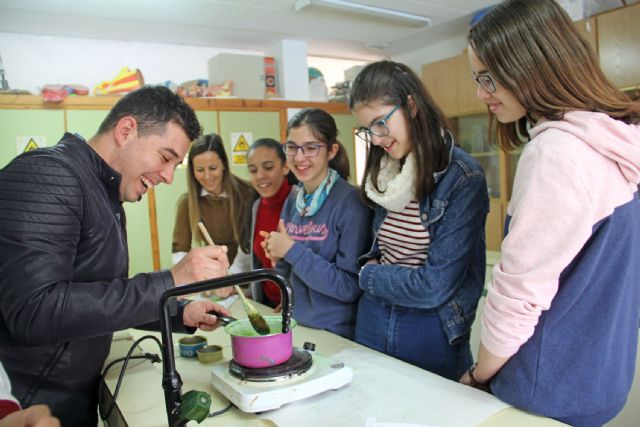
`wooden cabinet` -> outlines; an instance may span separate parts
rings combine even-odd
[[[64,133],[64,110],[54,110],[34,109],[28,110],[17,108],[13,105],[7,105],[7,107],[14,107],[3,109],[0,105],[0,168],[2,168],[14,158],[23,151],[21,146],[19,154],[18,149],[18,140],[27,137],[37,137],[38,145],[49,146],[55,145]]]
[[[500,199],[491,198],[490,201],[490,210],[488,214],[485,227],[486,247],[487,251],[500,251],[502,241],[504,237],[504,223],[506,211],[506,203]]]
[[[504,213],[506,209],[505,184],[505,178],[503,160],[504,154],[498,150],[494,144],[488,141],[488,112],[456,117],[452,119],[453,128],[457,144],[475,158],[483,168],[487,184],[487,188],[490,199],[490,210],[485,227],[487,246],[488,250],[499,251],[503,235]]]
[[[435,102],[444,112],[449,117],[478,112],[482,111],[486,108],[482,102],[476,97],[476,84],[472,77],[471,70],[469,65],[466,50],[459,55],[439,61],[423,65],[422,70],[422,79],[423,83],[433,98]]]
[[[596,52],[598,51],[597,25],[597,24],[595,16],[590,18],[574,22],[574,24],[578,30],[581,35],[587,39],[587,40]]]
[[[233,160],[236,147],[233,146],[232,134],[241,133],[247,133],[251,135],[250,139],[246,141],[249,145],[254,141],[260,138],[266,137],[280,140],[280,120],[278,111],[219,111],[219,133],[225,144],[225,148],[230,161],[231,172],[235,175],[244,179],[248,180],[249,176],[246,163],[236,162]]]
[[[466,49],[462,54],[456,56],[456,89],[458,105],[457,110],[457,115],[463,115],[476,113],[486,111],[487,107],[477,96],[477,85],[473,77]]]
[[[457,58],[453,57],[423,65],[422,70],[422,79],[423,83],[433,98],[435,102],[444,112],[448,116],[458,114],[457,85],[456,69],[458,62]]]
[[[597,16],[597,33],[600,64],[606,76],[619,88],[626,88],[640,85],[640,24],[640,3],[634,5],[609,12]]]

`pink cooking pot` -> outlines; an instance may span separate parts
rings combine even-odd
[[[281,333],[282,327],[282,316],[263,316],[273,334],[260,335],[253,328],[248,319],[236,320],[228,317],[218,316],[221,321],[226,324],[225,331],[231,336],[233,360],[239,365],[250,368],[262,368],[276,365],[286,362],[292,355],[292,330],[298,323],[292,319],[289,331],[285,334]]]

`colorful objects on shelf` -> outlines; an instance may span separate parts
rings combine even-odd
[[[210,85],[207,79],[199,79],[182,83],[176,90],[176,93],[184,97],[228,97],[232,96],[233,84],[233,80],[227,80],[222,84],[214,85]]]
[[[120,94],[130,92],[144,86],[144,79],[142,74],[139,69],[131,70],[127,67],[123,67],[114,79],[105,81],[94,87],[93,91],[95,95],[116,94]]]
[[[327,102],[329,98],[327,85],[326,84],[323,73],[317,68],[313,67],[308,67],[309,89],[309,100],[316,102]]]
[[[225,80],[223,84],[213,85],[209,86],[209,96],[217,96],[221,97],[223,96],[228,97],[232,96],[233,88],[233,80]]]
[[[89,90],[86,86],[77,84],[48,84],[43,87],[41,92],[43,97],[44,102],[62,102],[66,96],[71,95],[88,95]]]

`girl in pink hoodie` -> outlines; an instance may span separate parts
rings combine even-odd
[[[529,140],[521,154],[507,215],[501,262],[495,266],[482,319],[481,344],[476,364],[460,380],[466,384],[487,389],[511,405],[576,426],[600,425],[613,418],[624,406],[634,375],[640,312],[640,204],[638,196],[640,169],[640,104],[631,101],[608,81],[597,64],[596,55],[555,0],[509,0],[495,7],[469,30],[469,60],[478,88],[478,95],[488,106],[498,143],[503,150],[523,146],[528,132]]]

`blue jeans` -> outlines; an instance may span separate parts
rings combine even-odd
[[[365,292],[359,302],[355,332],[355,341],[368,347],[452,380],[457,381],[471,365],[473,360],[468,339],[453,345],[449,344],[437,314],[432,310],[417,309],[388,304],[376,299]]]

